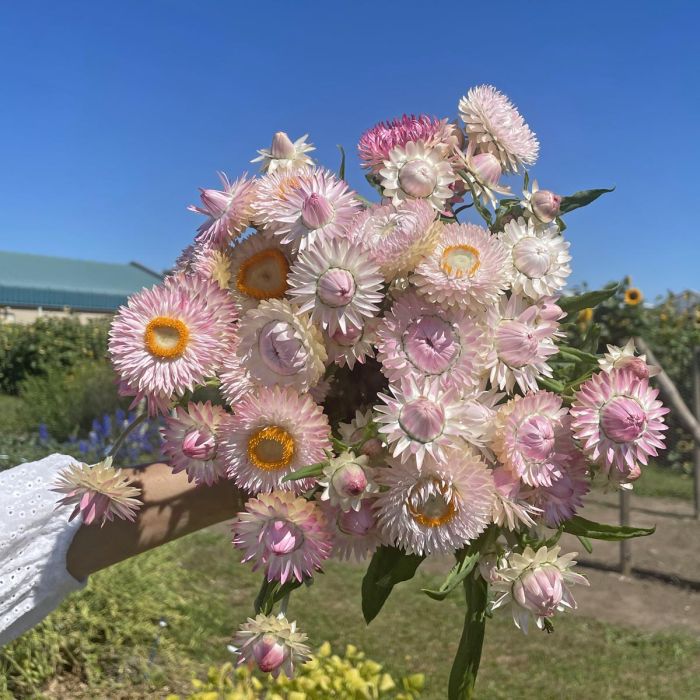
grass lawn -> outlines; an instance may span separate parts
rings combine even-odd
[[[693,479],[692,475],[651,464],[642,468],[642,475],[638,481],[634,483],[634,495],[675,498],[693,500]]]
[[[76,700],[104,698],[161,698],[169,692],[186,692],[192,675],[204,676],[207,667],[232,659],[226,648],[232,630],[249,614],[260,578],[238,562],[226,537],[212,532],[196,534],[92,577],[87,589],[73,596],[41,626],[0,652],[0,695],[1,699],[46,697]],[[653,634],[610,626],[575,614],[558,618],[554,635],[535,632],[526,637],[515,629],[507,614],[498,614],[488,625],[482,669],[477,686],[478,697],[500,699],[621,699],[696,698],[700,668],[700,643],[687,637]],[[378,618],[367,628],[362,620],[359,595],[362,570],[333,562],[315,585],[293,593],[289,612],[317,645],[328,639],[339,652],[347,642],[356,644],[372,658],[385,664],[394,677],[421,671],[427,675],[425,699],[443,700],[452,658],[462,625],[461,601],[456,594],[441,603],[432,601],[418,591],[421,586],[439,583],[432,575],[421,573],[411,582],[399,586]],[[163,617],[169,625],[161,631],[157,622]],[[616,594],[611,593],[611,605],[616,603]]]

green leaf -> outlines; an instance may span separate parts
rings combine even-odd
[[[342,145],[338,144],[337,147],[340,151],[341,155],[341,161],[338,172],[340,180],[345,180],[346,164],[346,154],[344,149]]]
[[[565,355],[570,356],[577,360],[598,365],[598,357],[591,353],[570,346],[562,345],[558,346],[560,352],[564,353]]]
[[[458,562],[451,570],[445,580],[437,590],[427,589],[420,589],[432,599],[440,601],[445,599],[472,571],[478,562],[480,556],[478,552],[466,556],[463,560]]]
[[[578,536],[578,539],[584,548],[589,554],[592,553],[593,549],[592,545],[590,541],[587,537],[582,536]]]
[[[275,604],[281,600],[292,591],[301,586],[302,582],[295,579],[289,580],[283,584],[278,581],[268,581],[266,576],[264,576],[262,584],[254,603],[255,615],[261,613],[268,615],[272,613]]]
[[[579,537],[610,541],[617,541],[652,535],[655,531],[655,527],[649,528],[610,525],[594,522],[578,516],[574,516],[563,524],[564,531],[575,536]]]
[[[374,177],[371,173],[365,174],[365,178],[371,187],[372,187],[383,197],[383,191],[381,186]]]
[[[586,308],[592,308],[614,295],[618,289],[618,284],[614,283],[606,287],[601,290],[588,292],[579,295],[562,297],[557,303],[559,307],[570,316]]]
[[[479,667],[485,631],[488,594],[488,586],[486,582],[478,573],[478,569],[473,569],[463,582],[467,607],[464,622],[462,634],[449,678],[448,695],[448,700],[469,700],[474,698],[474,687]]]
[[[561,382],[557,380],[541,376],[537,378],[538,383],[544,388],[556,393],[560,394],[564,393],[565,389],[565,385]]]
[[[380,546],[374,554],[362,582],[362,608],[364,617],[368,625],[380,611],[396,584],[412,578],[424,557],[419,555],[409,554],[394,547]]]
[[[587,205],[594,201],[602,195],[614,191],[615,187],[608,189],[595,189],[579,191],[572,195],[563,197],[560,206],[560,214],[567,213],[576,209]]]
[[[292,481],[307,478],[311,478],[319,476],[323,474],[323,469],[328,463],[324,461],[308,465],[285,476],[282,480],[282,482]]]

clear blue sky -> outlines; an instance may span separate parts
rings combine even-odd
[[[533,172],[542,186],[566,194],[578,189],[616,185],[618,191],[567,217],[574,256],[574,281],[597,285],[629,274],[649,298],[670,289],[698,288],[698,183],[700,107],[699,47],[700,4],[693,1],[436,3],[427,1],[319,2],[204,0],[28,1],[3,4],[0,33],[0,249],[112,261],[138,260],[157,269],[167,267],[192,237],[198,218],[184,209],[197,198],[197,186],[216,184],[215,171],[222,168],[232,175],[255,168],[248,162],[279,128],[295,137],[308,132],[324,164],[337,167],[336,143],[345,144],[350,156],[350,184],[365,191],[353,147],[362,131],[379,120],[413,111],[454,117],[458,99],[472,84],[492,83],[512,98],[541,140],[541,157]]]

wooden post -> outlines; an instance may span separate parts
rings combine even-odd
[[[695,436],[694,445],[694,514],[696,519],[700,519],[700,441]],[[695,347],[694,352],[693,372],[694,378],[694,411],[696,420],[700,423],[700,347]]]
[[[631,574],[631,544],[629,540],[620,540],[620,570],[623,575],[628,576]],[[627,489],[620,489],[619,493],[620,505],[620,526],[629,526],[630,522],[630,491]]]

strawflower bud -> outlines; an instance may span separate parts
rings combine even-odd
[[[538,190],[532,193],[531,204],[533,213],[542,223],[550,223],[560,214],[561,196],[554,193],[548,190]]]
[[[273,158],[282,159],[291,159],[297,154],[293,143],[286,133],[287,132],[279,131],[274,134],[270,151]]]
[[[488,186],[493,186],[497,185],[502,174],[502,169],[498,159],[491,153],[486,152],[475,155],[471,159],[471,170],[480,182]]]
[[[434,169],[430,164],[423,160],[416,159],[407,162],[401,169],[399,173],[399,182],[402,190],[412,197],[417,198],[425,198],[430,196],[433,192],[437,184],[437,174]]]
[[[301,212],[301,217],[303,225],[310,230],[316,230],[328,224],[333,220],[334,214],[334,208],[330,201],[322,195],[315,192],[308,196],[302,205]]]

